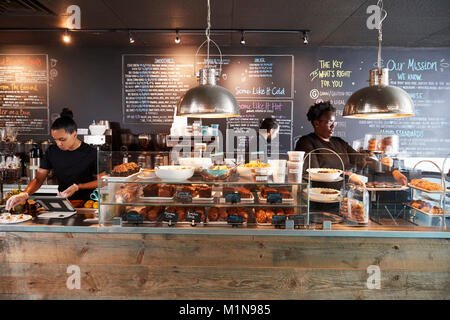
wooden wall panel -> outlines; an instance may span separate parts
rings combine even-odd
[[[128,298],[143,299],[367,299],[450,299],[450,257],[449,240],[440,239],[293,237],[177,235],[160,235],[73,233],[72,234],[9,232],[0,235],[0,299],[124,299]],[[81,289],[69,290],[66,286],[67,278],[71,275],[66,273],[68,265],[79,265],[81,272]],[[381,289],[368,289],[366,283],[369,276],[366,269],[370,265],[379,266],[381,271]]]

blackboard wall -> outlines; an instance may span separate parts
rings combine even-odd
[[[345,120],[339,115],[349,95],[358,89],[367,86],[369,70],[375,66],[377,48],[335,47],[267,48],[222,48],[223,55],[278,55],[294,55],[293,139],[294,144],[297,137],[311,132],[312,128],[306,119],[306,113],[309,106],[319,99],[332,101],[338,109],[338,127],[335,133],[351,143],[353,140],[363,138],[365,133],[378,131],[382,129],[399,134],[404,147],[416,156],[446,155],[450,150],[450,70],[449,66],[450,48],[423,49],[383,48],[382,55],[385,64],[393,69],[390,74],[391,84],[407,88],[406,91],[414,96],[417,112],[414,122],[410,118],[402,120],[365,121],[350,119]],[[129,129],[134,133],[148,133],[169,132],[170,126],[149,124],[127,124],[122,122],[122,54],[187,54],[194,55],[196,48],[176,48],[166,49],[142,47],[104,48],[67,46],[55,47],[26,47],[9,46],[0,48],[0,54],[48,53],[50,71],[49,90],[50,122],[57,117],[63,107],[72,108],[74,117],[80,128],[87,128],[93,120],[107,120],[120,123],[121,127]],[[416,81],[415,84],[402,82],[394,83],[403,77],[408,81]],[[32,136],[36,140],[44,140],[50,136]],[[31,136],[22,136],[24,140]],[[336,87],[332,87],[335,80]]]

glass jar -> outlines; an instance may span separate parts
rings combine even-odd
[[[349,225],[368,225],[369,221],[369,208],[370,204],[369,195],[368,191],[364,187],[351,184],[347,184],[346,189],[341,191],[342,197],[341,208],[340,210],[341,214],[346,220]]]

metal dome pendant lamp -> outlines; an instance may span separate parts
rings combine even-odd
[[[382,30],[382,23],[388,14],[383,8],[382,0],[379,0],[377,4],[379,6],[381,15],[385,15],[380,19],[378,31],[378,53],[377,68],[370,71],[370,75],[369,86],[361,89],[352,94],[346,103],[342,117],[349,118],[380,119],[398,118],[413,116],[415,114],[413,102],[407,92],[400,88],[389,85],[389,77],[388,68],[381,68],[381,52]]]
[[[177,107],[177,116],[182,116],[198,118],[224,118],[240,116],[240,111],[238,103],[232,93],[223,87],[216,84],[217,80],[220,76],[222,68],[222,54],[219,47],[214,41],[210,39],[210,0],[207,0],[208,13],[207,18],[206,39],[197,50],[194,61],[194,72],[197,76],[199,81],[199,85],[187,91],[181,99]],[[195,72],[196,66],[196,60],[199,50],[207,43],[207,56],[206,67],[199,70],[199,75]],[[215,67],[210,66],[209,49],[211,41],[216,46],[220,54],[220,68],[218,71]]]

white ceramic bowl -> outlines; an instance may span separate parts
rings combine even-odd
[[[191,166],[195,168],[207,169],[208,168],[212,165],[212,161],[211,158],[190,157],[189,157],[187,158],[179,158],[179,162],[181,166]]]
[[[103,135],[107,128],[105,125],[90,125],[89,128],[91,135]]]
[[[182,181],[190,178],[194,175],[195,168],[190,166],[182,166],[172,165],[170,166],[160,166],[155,168],[155,172],[157,177],[163,180],[168,181]]]
[[[311,188],[309,193],[311,198],[328,201],[334,200],[338,199],[340,195],[340,191],[335,189],[325,188]],[[304,189],[305,194],[307,191],[307,189]]]
[[[338,179],[343,172],[342,170],[329,168],[311,168],[306,170],[306,171],[310,173],[313,180],[318,180],[328,182],[334,181]]]

